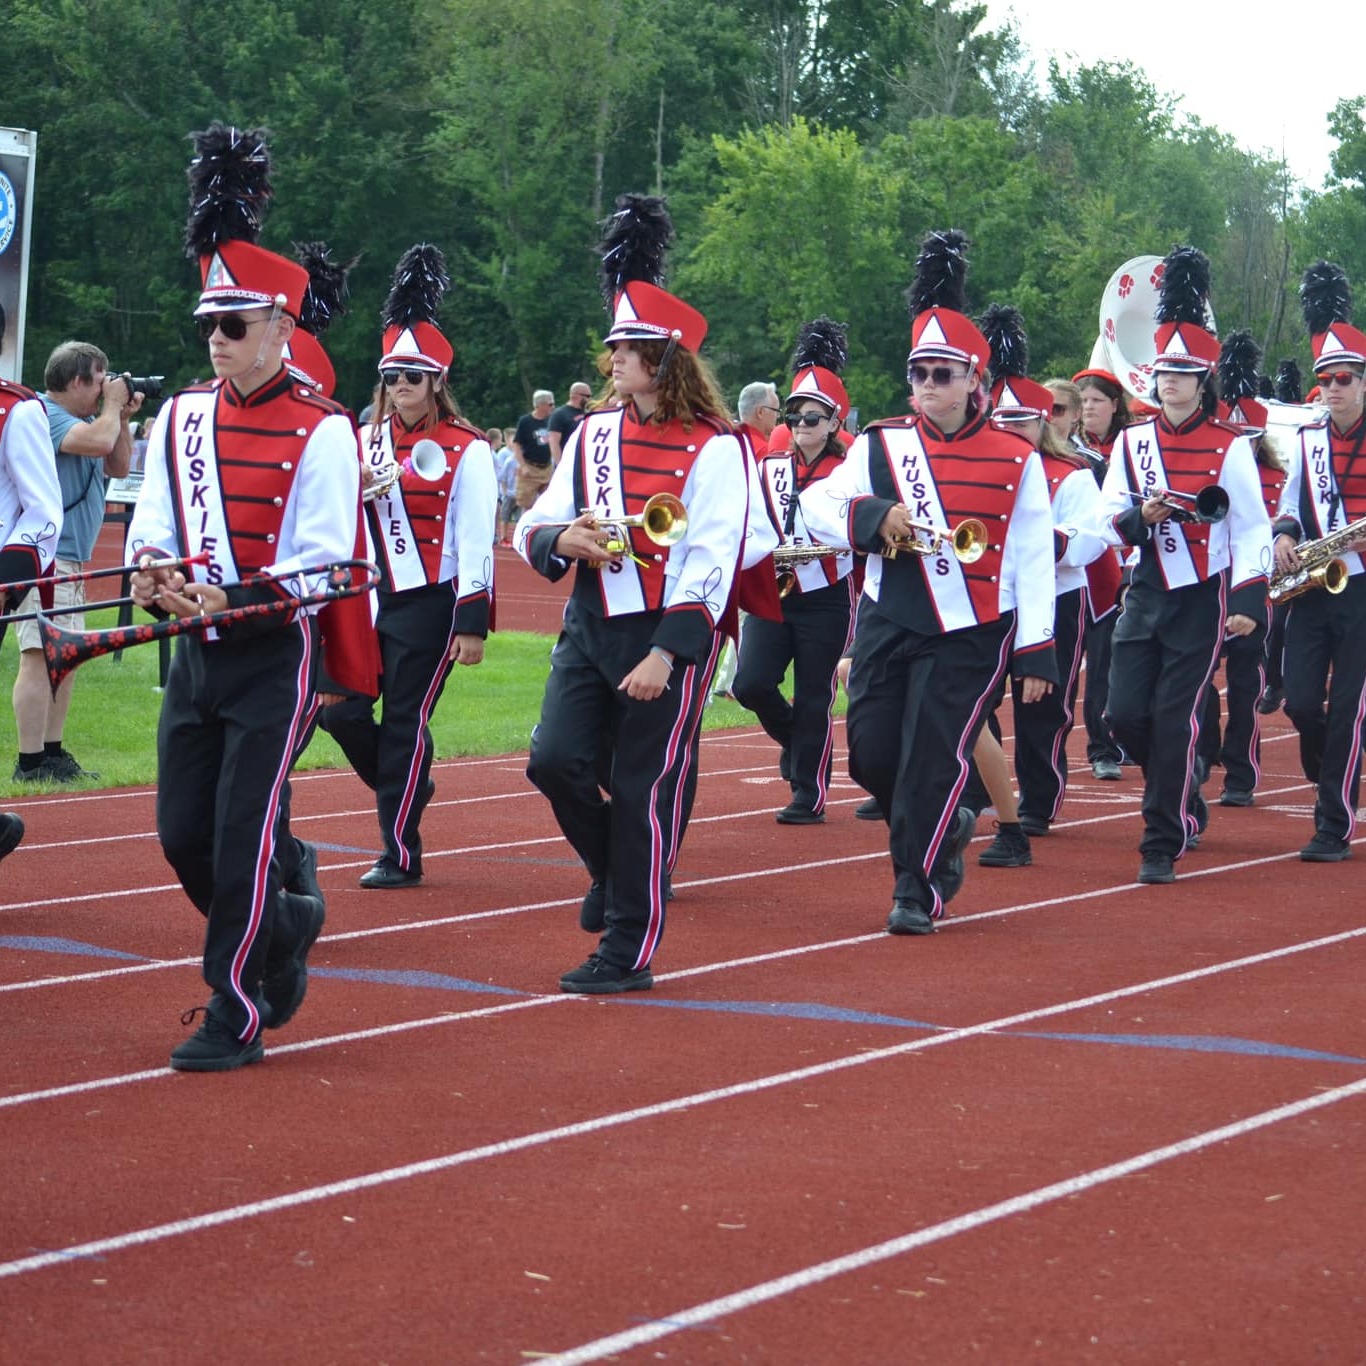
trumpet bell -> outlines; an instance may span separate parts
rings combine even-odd
[[[955,556],[961,563],[969,564],[974,563],[981,558],[987,546],[987,531],[984,523],[977,518],[966,518],[953,530],[952,545]]]
[[[679,543],[687,532],[688,517],[685,505],[677,496],[666,492],[651,495],[645,504],[641,514],[613,520],[612,525],[627,528],[640,528],[654,544],[671,547]]]

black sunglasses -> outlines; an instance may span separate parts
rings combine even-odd
[[[411,385],[418,386],[429,373],[421,369],[387,369],[381,372],[382,383],[387,387],[395,386],[401,377]]]
[[[228,312],[202,316],[196,320],[199,336],[204,341],[208,341],[217,330],[228,340],[239,341],[245,337],[250,326],[255,323],[269,321],[263,318],[246,319],[240,313]]]
[[[946,366],[938,366],[931,368],[920,365],[912,365],[909,369],[909,375],[913,383],[923,384],[931,380],[938,386],[945,386],[958,379],[966,378],[967,371],[957,371]]]
[[[813,429],[823,422],[829,420],[830,414],[810,411],[798,413],[789,413],[785,419],[786,425],[794,429],[800,426],[805,426]]]

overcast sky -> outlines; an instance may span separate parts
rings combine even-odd
[[[1310,189],[1321,190],[1334,144],[1326,120],[1336,101],[1366,93],[1366,6],[1355,0],[1343,4],[1253,7],[1217,0],[1152,0],[1130,5],[1108,4],[1103,0],[987,0],[987,28],[1001,25],[1013,12],[1022,40],[1034,58],[1037,78],[1045,79],[1050,56],[1066,67],[1125,59],[1142,69],[1160,93],[1179,98],[1181,110],[1230,135],[1243,149],[1286,157],[1293,174]]]

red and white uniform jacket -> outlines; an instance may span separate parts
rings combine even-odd
[[[1165,591],[1197,584],[1232,567],[1228,613],[1247,615],[1260,622],[1268,621],[1267,582],[1271,567],[1270,523],[1264,504],[1255,460],[1249,441],[1232,427],[1198,412],[1179,427],[1172,427],[1161,414],[1124,429],[1116,440],[1102,493],[1102,529],[1110,545],[1139,547],[1140,554],[1132,578]],[[1142,521],[1141,500],[1157,489],[1194,496],[1208,484],[1218,484],[1229,495],[1228,515],[1218,523],[1167,520],[1150,527]]]
[[[0,585],[31,580],[42,574],[53,561],[63,519],[63,501],[57,477],[48,417],[42,402],[32,390],[0,378]]]
[[[1088,566],[1103,557],[1114,557],[1100,529],[1100,491],[1092,471],[1057,456],[1039,452],[1050,495],[1055,535],[1055,592],[1057,596],[1088,585]]]
[[[361,427],[361,458],[374,469],[395,462],[403,472],[391,490],[368,504],[368,523],[385,590],[399,592],[454,581],[457,595],[455,627],[456,633],[486,636],[491,626],[494,588],[493,554],[498,500],[497,476],[491,448],[481,433],[454,418],[446,417],[431,430],[408,430],[395,414],[381,424]],[[412,467],[415,453],[425,472],[439,471],[436,478],[428,479]],[[425,443],[430,464],[417,449]]]
[[[873,424],[859,435],[835,473],[803,494],[802,507],[807,527],[821,542],[869,552],[864,591],[881,615],[921,635],[947,633],[993,622],[1008,612],[1015,612],[1014,673],[1059,681],[1053,641],[1055,536],[1047,486],[1038,454],[1021,437],[993,428],[982,415],[949,436],[921,415]],[[959,562],[946,540],[938,554],[923,556],[903,551],[888,560],[878,530],[888,510],[899,504],[908,507],[915,522],[949,531],[967,518],[979,519],[987,526],[988,548],[973,565]]]
[[[1289,467],[1275,528],[1276,534],[1289,534],[1298,542],[1320,539],[1366,517],[1366,414],[1347,433],[1338,433],[1327,416],[1319,423],[1301,428],[1287,458]],[[1347,550],[1338,554],[1352,577],[1366,570],[1366,559],[1360,550]]]
[[[764,497],[772,518],[782,533],[782,543],[786,545],[809,545],[820,541],[808,528],[802,509],[801,496],[805,490],[827,478],[843,463],[844,455],[823,454],[811,465],[805,464],[794,450],[773,451],[759,462],[759,473]],[[820,559],[791,567],[795,579],[792,594],[817,591],[839,582],[854,570],[854,555],[850,553]]]
[[[155,556],[210,554],[209,563],[186,567],[187,578],[225,587],[231,606],[280,601],[316,591],[325,581],[325,566],[354,558],[359,501],[359,475],[354,424],[346,410],[282,369],[272,380],[244,398],[228,381],[215,381],[183,390],[159,413],[149,442],[143,487],[127,535],[130,560],[148,552]],[[282,627],[293,613],[282,612],[273,620]],[[320,572],[299,575],[301,568]]]
[[[554,544],[564,526],[587,508],[603,523],[641,513],[649,496],[665,491],[680,497],[687,510],[687,531],[673,547],[656,546],[639,528],[628,533],[633,552],[644,564],[626,558],[599,569],[579,564],[572,597],[584,610],[603,618],[643,612],[663,612],[651,642],[689,661],[705,659],[731,599],[749,522],[749,461],[741,442],[725,424],[698,416],[687,430],[680,421],[659,425],[643,420],[631,405],[590,414],[573,432],[548,487],[518,521],[514,547],[533,568],[552,581],[565,575],[571,562],[554,554]]]

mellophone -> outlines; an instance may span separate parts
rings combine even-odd
[[[409,456],[401,463],[390,460],[372,468],[373,481],[362,490],[362,502],[369,503],[381,497],[387,497],[401,478],[406,467],[424,481],[435,482],[442,478],[448,469],[446,454],[440,445],[428,437],[415,443]]]

